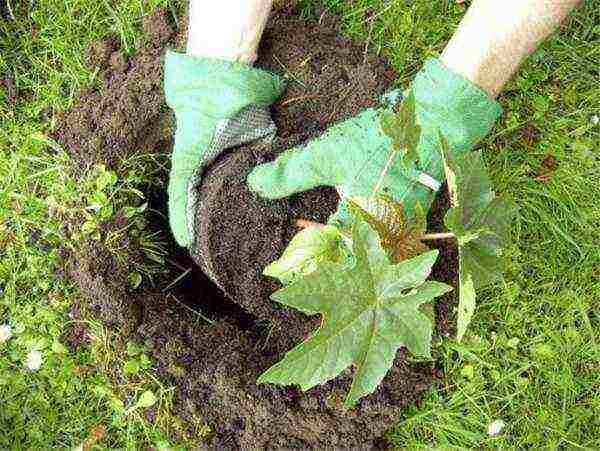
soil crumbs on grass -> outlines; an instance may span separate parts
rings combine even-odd
[[[376,105],[378,98],[390,85],[390,70],[385,63],[337,34],[335,18],[300,19],[290,6],[274,15],[266,32],[258,65],[288,78],[289,89],[272,111],[280,132],[267,155],[255,146],[234,150],[217,163],[208,178],[222,166],[236,173],[229,182],[236,194],[229,198],[216,193],[223,206],[223,220],[197,218],[218,229],[227,244],[219,271],[232,279],[227,288],[237,303],[224,296],[173,241],[167,227],[165,191],[146,193],[152,204],[146,215],[150,229],[160,231],[169,244],[168,272],[132,291],[128,277],[133,265],[148,259],[138,236],[124,235],[119,244],[127,258],[117,259],[103,242],[80,243],[70,253],[71,275],[98,318],[120,330],[124,340],[136,339],[152,349],[156,374],[168,384],[178,387],[175,410],[184,422],[201,416],[214,429],[211,446],[230,448],[326,448],[371,447],[381,443],[380,436],[402,416],[403,408],[420,398],[431,385],[435,371],[432,363],[410,363],[404,349],[399,350],[391,370],[375,393],[363,399],[355,410],[345,412],[341,406],[351,383],[352,369],[326,384],[303,393],[294,388],[255,384],[256,378],[319,325],[319,317],[308,318],[268,300],[268,294],[278,286],[260,275],[263,266],[278,257],[296,230],[292,224],[298,215],[322,221],[332,210],[337,199],[331,190],[320,189],[279,202],[266,202],[251,195],[244,184],[245,174],[256,164],[290,146],[302,142],[324,131],[328,124],[350,117],[366,107]],[[80,103],[62,115],[55,136],[71,153],[78,171],[101,162],[123,175],[123,161],[138,154],[171,153],[174,124],[162,91],[162,58],[167,47],[181,48],[186,32],[174,32],[164,11],[160,10],[144,24],[149,40],[128,60],[123,57],[114,38],[98,43],[90,49],[90,62],[106,69],[102,87],[83,93]],[[450,325],[448,314],[455,299],[448,297],[438,303],[438,334],[446,334]],[[249,242],[246,229],[225,229],[226,223],[248,221],[256,230],[255,242]],[[104,233],[123,228],[126,220],[120,211],[115,218],[102,225]],[[437,272],[447,282],[455,282],[455,272],[438,263]],[[192,268],[191,274],[174,286],[170,286],[183,268]],[[228,159],[236,159],[236,164],[222,165]],[[248,294],[239,292],[248,283]],[[208,324],[200,313],[216,324]]]

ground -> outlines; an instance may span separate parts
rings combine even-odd
[[[483,146],[496,190],[513,198],[521,208],[512,230],[513,244],[507,253],[509,266],[506,282],[483,293],[472,327],[462,345],[447,339],[441,347],[443,377],[424,401],[408,409],[405,420],[393,427],[386,436],[395,446],[412,448],[420,446],[595,448],[600,446],[598,362],[600,355],[597,333],[599,323],[600,207],[600,83],[600,1],[589,1],[529,59],[499,99],[505,115]],[[176,15],[180,8],[177,1],[64,2],[44,0],[28,8],[26,3],[6,2],[0,9],[0,187],[0,325],[10,324],[14,336],[0,346],[0,448],[21,449],[69,448],[83,444],[105,448],[175,445],[173,437],[184,447],[211,433],[199,420],[194,430],[182,426],[170,410],[173,390],[155,379],[150,352],[132,343],[117,347],[114,332],[81,314],[78,294],[64,276],[62,261],[65,220],[88,219],[97,212],[81,209],[78,199],[86,198],[105,209],[96,213],[110,215],[111,205],[153,179],[143,167],[164,167],[168,162],[147,162],[141,156],[128,177],[114,181],[111,172],[95,167],[84,183],[73,180],[67,155],[49,139],[58,112],[76,102],[78,90],[97,82],[98,73],[89,69],[84,57],[90,42],[110,33],[121,39],[123,52],[131,52],[142,38],[141,20],[159,5]],[[467,7],[451,2],[361,0],[357,2],[303,1],[306,10],[328,7],[342,13],[346,35],[362,40],[390,59],[399,74],[398,86],[405,86],[426,58],[438,54]],[[39,372],[26,369],[24,361],[31,349],[42,351],[43,362]],[[488,436],[488,426],[495,420],[504,420],[505,428],[495,437]],[[144,267],[132,276],[132,284],[154,270]],[[160,258],[160,244],[148,239],[148,249]]]

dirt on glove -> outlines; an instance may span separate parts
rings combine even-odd
[[[219,271],[227,275],[229,298],[203,275],[184,250],[177,247],[168,230],[166,198],[166,171],[159,172],[164,184],[149,184],[145,194],[150,205],[145,214],[148,233],[159,233],[169,251],[163,272],[132,290],[129,273],[149,261],[146,245],[120,212],[100,226],[103,234],[127,229],[111,247],[102,241],[85,241],[60,251],[68,262],[69,272],[95,318],[118,330],[123,341],[135,340],[149,347],[156,376],[167,385],[176,387],[174,412],[186,426],[177,433],[184,437],[193,436],[199,417],[213,428],[209,446],[228,449],[315,448],[371,448],[382,443],[381,436],[400,419],[406,407],[418,400],[440,374],[433,363],[411,363],[404,348],[399,350],[393,365],[380,387],[349,412],[341,407],[351,382],[352,368],[335,379],[304,394],[295,388],[255,384],[256,378],[319,325],[320,317],[309,318],[273,303],[267,297],[278,285],[260,275],[263,266],[278,257],[296,232],[294,221],[299,217],[323,221],[333,211],[337,199],[333,190],[319,189],[280,202],[266,202],[251,195],[244,184],[245,174],[255,165],[288,147],[320,134],[330,123],[353,116],[365,107],[375,105],[380,94],[389,87],[396,74],[385,62],[339,34],[337,18],[319,13],[314,18],[300,19],[299,11],[288,5],[275,14],[266,32],[258,65],[288,78],[289,88],[272,112],[279,129],[271,154],[265,154],[258,145],[235,150],[217,161],[205,180],[224,180],[220,170],[227,174],[229,193],[220,188],[200,193],[213,198],[211,214],[197,219],[210,229],[211,255],[220,255]],[[165,161],[172,150],[173,119],[164,99],[162,80],[163,55],[166,48],[181,48],[185,38],[185,23],[176,31],[169,14],[160,9],[143,24],[148,37],[130,58],[124,58],[116,39],[105,40],[91,47],[89,61],[105,71],[101,85],[82,94],[79,104],[60,114],[54,137],[72,154],[75,172],[82,173],[95,163],[103,163],[125,178],[132,159]],[[453,295],[438,300],[437,335],[451,332]],[[448,259],[439,260],[434,278],[452,284],[457,280],[452,248],[444,247]],[[444,200],[433,209],[432,227],[441,225]]]

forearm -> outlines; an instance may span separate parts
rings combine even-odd
[[[253,64],[257,57],[256,52],[272,6],[273,0],[219,0],[215,1],[203,0],[191,0],[189,8],[189,28],[187,53],[191,55],[214,58],[231,61],[238,61]]]
[[[582,0],[474,0],[454,35],[441,56],[441,60],[444,65],[462,75],[487,92],[492,98],[496,97],[518,68],[524,58],[534,51],[538,44],[557,28],[571,10],[579,4]]]

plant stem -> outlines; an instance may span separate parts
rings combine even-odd
[[[381,188],[382,185],[385,177],[395,159],[399,149],[393,148],[387,161],[385,165],[380,174],[380,177],[373,191],[373,196],[377,194]]]
[[[456,235],[451,232],[446,232],[444,233],[435,233],[427,234],[423,235],[420,239],[424,241],[429,240],[455,239],[456,239]],[[298,219],[295,223],[296,226],[303,229],[311,227],[317,227],[321,228],[325,227],[325,224],[320,223],[309,220],[303,219]]]
[[[446,232],[448,233],[438,233],[426,234],[421,237],[421,240],[431,240],[450,239],[455,239],[456,235],[455,234],[451,232]]]

